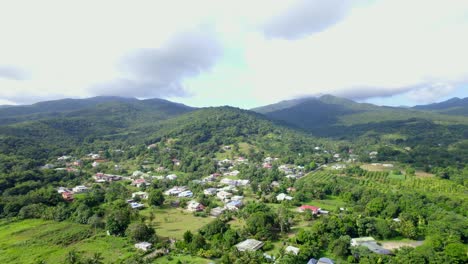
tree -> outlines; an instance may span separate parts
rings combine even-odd
[[[66,259],[67,263],[72,264],[79,264],[81,258],[75,250],[72,250],[68,252]]]
[[[165,200],[164,196],[161,190],[159,189],[154,189],[150,191],[149,194],[148,200],[149,204],[156,206],[162,206]]]
[[[351,238],[350,237],[346,235],[347,236],[341,236],[337,239],[332,242],[331,247],[332,250],[335,255],[342,257],[344,257],[348,255],[350,251],[349,252],[349,247]]]
[[[107,217],[106,222],[106,228],[109,232],[109,233],[113,235],[122,236],[130,223],[130,214],[128,210],[122,209],[111,212]]]
[[[134,223],[129,225],[125,233],[129,238],[136,242],[145,241],[151,241],[154,239],[155,231],[154,229],[142,223]]]
[[[184,242],[188,244],[192,242],[193,236],[193,235],[190,230],[187,230],[184,234],[183,236]]]

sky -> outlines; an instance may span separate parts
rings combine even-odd
[[[381,105],[415,105],[441,101],[454,97],[468,97],[468,0],[256,0],[138,1],[109,0],[91,1],[44,0],[38,1],[0,0],[0,104],[28,104],[40,101],[64,98],[83,98],[97,96],[118,96],[144,98],[162,98],[195,106],[210,106],[227,105],[249,108],[300,97],[329,94]]]

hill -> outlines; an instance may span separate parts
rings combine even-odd
[[[326,136],[331,133],[334,134],[343,134],[336,130],[344,126],[349,127],[351,126],[390,121],[402,121],[415,118],[430,120],[436,123],[451,124],[468,124],[468,119],[460,116],[449,116],[430,112],[404,108],[380,106],[364,103],[358,103],[350,100],[329,95],[318,97],[304,98],[287,101],[254,109],[252,110],[263,114],[272,119],[285,122],[295,127],[303,129],[321,136]]]
[[[110,115],[120,114],[124,111],[129,111],[134,114],[140,115],[151,114],[157,114],[159,118],[163,118],[192,110],[193,108],[180,104],[161,99],[157,99],[139,100],[135,98],[111,97],[95,97],[84,99],[66,99],[42,102],[31,105],[5,107],[0,109],[0,125],[13,124],[28,121],[41,120],[51,118],[67,118],[80,117],[85,118],[102,117],[106,118]]]
[[[468,116],[468,98],[465,98],[461,99],[456,97],[442,102],[425,105],[418,105],[413,107],[413,109],[433,111],[438,112],[443,114],[454,115],[461,115]]]

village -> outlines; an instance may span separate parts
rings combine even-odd
[[[41,168],[45,169],[66,170],[67,172],[76,173],[82,170],[85,164],[90,164],[91,171],[96,171],[91,179],[79,185],[66,187],[60,186],[57,190],[65,201],[73,202],[75,197],[85,194],[97,185],[104,187],[116,182],[120,182],[129,189],[129,194],[126,201],[131,208],[145,213],[154,206],[148,203],[149,194],[146,190],[154,184],[163,183],[166,187],[163,191],[165,204],[174,211],[184,215],[188,213],[197,218],[219,218],[225,213],[237,220],[236,214],[247,204],[259,201],[265,202],[275,208],[281,204],[287,204],[293,213],[298,215],[306,213],[312,215],[311,219],[337,213],[344,213],[347,209],[341,206],[337,212],[331,205],[321,209],[322,202],[306,204],[298,203],[294,198],[295,194],[294,181],[320,170],[343,170],[350,164],[356,162],[357,156],[352,154],[345,159],[338,153],[333,154],[332,164],[317,164],[312,168],[296,165],[279,163],[277,157],[265,157],[262,163],[254,164],[266,170],[278,169],[283,177],[271,182],[261,198],[252,191],[252,182],[239,171],[242,166],[251,165],[248,159],[240,156],[233,159],[216,160],[218,171],[199,179],[188,180],[185,174],[169,170],[162,166],[148,166],[148,164],[141,166],[142,170],[136,170],[127,175],[116,174],[121,170],[122,166],[118,164],[112,166],[113,172],[102,172],[99,167],[109,161],[101,156],[102,151],[97,153],[91,153],[80,159],[75,159],[70,156],[62,156],[57,159],[58,163],[66,166],[57,168],[53,165],[47,164]],[[392,254],[392,252],[380,246],[373,237],[358,237],[351,240],[350,246],[363,246],[377,254]],[[235,245],[238,251],[260,251],[265,243],[252,237]],[[276,244],[282,244],[286,254],[299,255],[300,248],[291,243],[279,240]],[[161,251],[153,247],[152,243],[145,241],[140,241],[133,246],[144,252]],[[334,263],[330,258],[311,258],[307,263],[315,264]],[[273,253],[266,251],[263,256],[274,263],[275,257]],[[393,164],[373,163],[368,166],[381,166],[393,169]],[[172,237],[170,233],[163,231],[159,233],[167,234],[170,239],[175,240],[180,239],[180,235]],[[175,167],[181,166],[181,161],[174,157],[172,161]],[[377,151],[371,151],[368,156],[372,159],[377,155]],[[223,150],[229,150],[231,146],[223,146]],[[316,151],[322,151],[320,147],[316,147]],[[150,144],[147,149],[154,148]],[[168,248],[164,254],[170,253]],[[196,228],[189,231],[195,232]]]

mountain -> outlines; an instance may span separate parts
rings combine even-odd
[[[100,142],[110,142],[126,140],[139,131],[147,132],[159,122],[195,110],[195,108],[161,99],[138,100],[138,99],[114,97],[98,97],[87,99],[66,99],[35,104],[31,106],[22,106],[0,109],[0,152],[9,155],[17,155],[39,159],[63,153],[67,153],[84,143],[96,145]],[[138,140],[137,135],[134,140]]]
[[[468,116],[468,97],[461,99],[456,97],[442,102],[425,105],[418,105],[413,107],[413,109],[433,111],[438,112],[443,114],[456,115],[461,115]]]
[[[279,102],[279,103],[253,109],[252,110],[262,114],[272,119],[285,122],[292,126],[314,133],[321,136],[327,136],[332,132],[337,135],[336,130],[356,125],[362,125],[370,123],[377,123],[387,121],[401,121],[416,118],[442,123],[459,124],[468,124],[468,119],[463,117],[443,115],[439,113],[404,108],[380,106],[364,103],[358,103],[351,100],[337,97],[330,95],[325,95],[320,97],[311,97]],[[345,133],[345,129],[341,132]]]
[[[120,114],[138,116],[139,114],[145,116],[157,114],[158,119],[164,119],[166,115],[171,116],[193,110],[193,108],[180,104],[161,99],[157,99],[139,100],[135,98],[111,97],[94,97],[85,99],[66,99],[42,102],[31,105],[19,106],[13,106],[5,108],[0,108],[0,125],[12,124],[27,121],[41,120],[51,118],[58,118],[89,117],[111,118]]]

